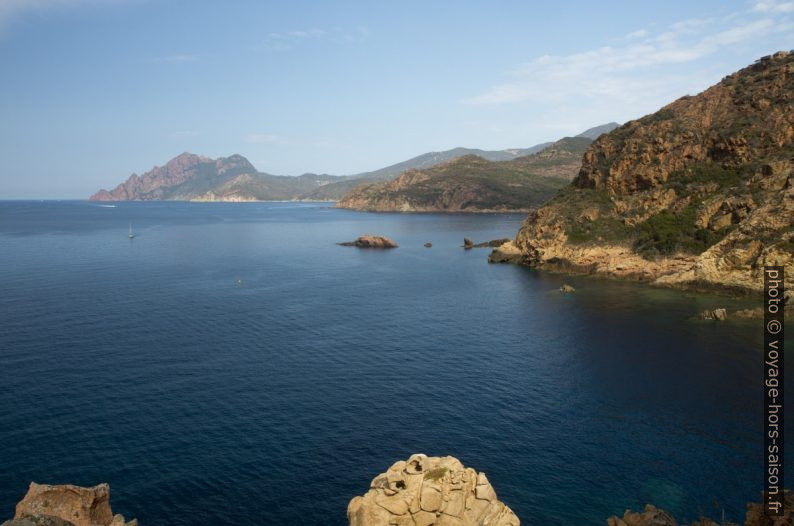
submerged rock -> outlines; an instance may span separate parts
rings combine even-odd
[[[49,485],[32,482],[26,495],[17,505],[14,520],[5,522],[2,526],[137,526],[137,520],[126,522],[122,515],[113,515],[109,502],[109,485],[104,483],[89,488],[70,485]]]
[[[394,524],[423,526],[438,525],[477,526],[519,526],[520,522],[510,508],[498,500],[495,492],[484,473],[477,473],[474,469],[464,467],[460,461],[453,457],[428,457],[423,454],[414,454],[406,461],[398,461],[385,472],[374,478],[365,496],[354,497],[349,504],[347,514],[350,526],[385,526]]]
[[[342,246],[354,246],[360,248],[397,248],[398,246],[393,240],[385,236],[373,235],[364,235],[359,237],[355,241],[337,243]]]
[[[718,308],[713,310],[706,310],[701,313],[700,316],[701,319],[712,320],[725,321],[727,318],[727,313],[726,309],[722,308]]]
[[[762,319],[764,316],[764,312],[762,308],[758,307],[759,308],[745,309],[738,310],[733,314],[736,318],[745,319]]]
[[[610,517],[607,521],[608,526],[677,526],[675,519],[668,513],[663,510],[658,509],[649,503],[642,513],[633,512],[629,510],[625,511],[623,518],[615,516]]]

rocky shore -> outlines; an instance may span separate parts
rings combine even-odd
[[[122,515],[112,513],[109,501],[110,489],[108,484],[103,483],[93,487],[82,487],[71,485],[48,485],[31,482],[27,494],[17,505],[13,519],[5,522],[0,526],[138,526],[137,520],[126,521]]]
[[[455,457],[429,457],[423,454],[413,454],[406,460],[400,460],[373,479],[367,492],[362,496],[355,496],[348,505],[347,516],[350,526],[520,526],[520,520],[507,505],[498,499],[495,491],[485,474],[465,466]],[[4,522],[0,526],[139,526],[136,518],[128,521],[121,515],[112,513],[109,502],[110,488],[104,483],[91,487],[82,487],[71,485],[49,485],[32,482],[26,495],[16,506],[14,517]],[[763,504],[748,503],[744,523],[718,522],[704,516],[690,526],[791,526],[794,522],[794,492],[784,490],[784,516],[772,518],[765,516]],[[626,510],[622,517],[613,515],[606,520],[607,526],[675,526],[679,524],[671,514],[648,503],[642,512]]]

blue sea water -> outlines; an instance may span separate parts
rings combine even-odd
[[[367,214],[333,209],[327,204],[265,203],[119,203],[113,208],[87,202],[1,202],[0,217],[0,519],[10,516],[30,481],[87,485],[110,482],[113,509],[146,525],[233,524],[346,524],[346,504],[394,461],[416,452],[454,456],[487,475],[500,496],[526,524],[602,526],[608,516],[653,502],[693,521],[702,513],[740,520],[747,500],[757,500],[762,486],[762,334],[759,322],[730,323],[700,322],[688,319],[702,308],[741,306],[740,301],[583,277],[566,277],[508,265],[487,265],[487,250],[461,250],[463,235],[479,241],[514,235],[522,215]],[[363,250],[335,245],[364,233],[391,235],[401,247],[390,251]],[[555,290],[566,281],[578,290],[565,296]],[[139,237],[126,238],[130,222]]]

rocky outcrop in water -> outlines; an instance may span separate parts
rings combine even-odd
[[[398,244],[388,237],[377,235],[364,235],[359,237],[355,241],[337,243],[341,246],[354,246],[360,248],[377,248],[381,249],[388,248],[397,248]]]
[[[92,487],[82,487],[71,485],[49,485],[32,482],[26,495],[17,505],[14,519],[3,523],[2,526],[138,526],[137,520],[126,522],[122,515],[113,515],[109,501],[110,487],[105,483]]]
[[[685,96],[653,114],[628,123],[596,140],[585,152],[577,178],[547,204],[528,216],[517,235],[516,244],[523,254],[523,263],[552,270],[598,274],[652,282],[672,287],[757,292],[763,288],[763,265],[783,265],[788,273],[794,273],[794,53],[779,52],[725,78],[720,83],[695,96]]]
[[[385,526],[389,525],[422,526],[436,525],[441,526],[517,526],[521,523],[510,508],[500,501],[484,473],[477,473],[474,469],[464,467],[460,461],[453,457],[428,457],[422,454],[414,454],[406,461],[398,461],[385,472],[374,478],[366,495],[353,498],[349,504],[347,514],[350,526]]]

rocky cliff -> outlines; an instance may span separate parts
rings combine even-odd
[[[341,208],[370,211],[425,212],[441,212],[526,211],[543,203],[575,176],[579,168],[582,153],[592,140],[585,137],[561,139],[537,153],[507,161],[492,161],[473,155],[466,155],[424,170],[408,170],[392,181],[373,183],[359,186],[343,197],[336,205]]]
[[[381,526],[396,525],[415,526],[446,525],[469,526],[519,526],[520,522],[511,509],[498,500],[495,492],[484,473],[477,473],[474,469],[464,467],[460,461],[453,457],[428,457],[422,454],[414,454],[406,461],[398,461],[386,471],[373,479],[366,494],[353,498],[349,504],[347,514],[351,526]]]
[[[546,205],[529,215],[516,237],[515,248],[521,256],[510,258],[533,266],[643,280],[682,288],[716,288],[737,291],[761,290],[763,265],[785,265],[789,273],[794,270],[794,53],[781,52],[763,58],[696,96],[685,96],[652,114],[628,123],[597,139],[584,153],[578,176]]]

